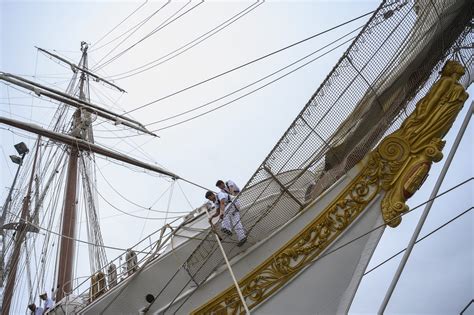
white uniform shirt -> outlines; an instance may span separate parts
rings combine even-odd
[[[37,315],[42,315],[43,313],[43,308],[39,307],[36,307],[35,312],[34,310],[34,314],[32,311],[32,314]]]
[[[225,188],[220,190],[222,191],[220,192],[224,192],[230,194],[232,190],[236,195],[240,192],[240,188],[234,182],[230,180],[229,180],[225,182]]]
[[[47,298],[44,302],[44,309],[49,309],[49,310],[53,308],[54,303],[52,299],[48,297]]]
[[[229,200],[229,196],[226,192],[222,191],[221,191],[217,193],[217,198],[215,204],[217,209],[220,209],[220,200],[224,199],[224,206],[226,206],[228,204]]]

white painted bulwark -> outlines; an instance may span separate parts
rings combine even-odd
[[[346,314],[349,308],[363,274],[383,232],[383,227],[345,246],[344,245],[375,227],[383,224],[380,208],[380,196],[371,203],[369,208],[365,210],[364,214],[349,227],[339,239],[326,249],[321,258],[317,260],[301,272],[298,276],[270,298],[253,310],[252,314]]]
[[[146,294],[160,295],[153,304],[147,314],[161,314],[165,309],[167,313],[188,314],[202,305],[232,285],[231,277],[223,264],[198,288],[182,266],[204,236],[208,227],[207,218],[204,214],[197,217],[178,231],[162,255],[154,259],[138,273],[129,277],[85,308],[79,314],[137,314],[149,305],[145,299]],[[256,314],[300,314],[329,313],[345,313],[348,309],[364,271],[383,230],[380,229],[316,261],[302,271],[272,296],[251,311]],[[238,281],[251,272],[302,230],[329,205],[360,171],[357,165],[346,175],[308,207],[294,216],[294,218],[276,230],[268,232],[268,238],[254,244],[231,260],[232,267]],[[380,196],[377,196],[368,206],[362,214],[323,254],[327,253],[382,223],[380,211]],[[306,187],[299,187],[295,193],[304,193]],[[271,200],[272,196],[266,196],[262,206]],[[57,308],[57,314],[62,313]],[[174,300],[173,305],[168,304]],[[285,209],[274,209],[280,211]]]

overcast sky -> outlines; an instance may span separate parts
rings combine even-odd
[[[98,143],[132,154],[142,160],[162,166],[183,177],[207,187],[213,187],[217,178],[232,179],[243,186],[270,151],[345,50],[347,44],[299,71],[253,94],[212,113],[178,126],[157,132],[160,138],[145,136],[121,138],[136,134],[109,123],[101,124],[95,134]],[[91,83],[91,100],[117,112],[127,111],[333,26],[375,9],[380,4],[376,1],[308,1],[302,2],[270,1],[264,3],[227,28],[183,54],[148,71],[113,82],[127,91],[124,95],[96,82]],[[80,57],[80,41],[90,42],[90,67],[119,53],[158,26],[187,2],[177,1],[167,5],[119,47],[111,51],[120,40],[101,47],[163,6],[165,2],[149,2],[104,39],[96,42],[143,2],[90,1],[86,2],[60,1],[37,2],[27,1],[1,1],[0,6],[1,32],[0,71],[35,77],[37,81],[64,90],[71,75],[70,69],[54,62],[37,51],[34,46],[49,49],[77,63]],[[474,221],[471,211],[418,245],[411,257],[387,309],[387,313],[407,313],[456,314],[474,297],[473,266]],[[148,38],[97,72],[100,76],[109,77],[133,69],[169,53],[204,33],[252,4],[244,1],[213,1],[202,3],[192,1],[180,13],[197,5],[194,9]],[[132,117],[145,124],[159,120],[222,96],[255,80],[322,46],[337,37],[365,23],[366,18],[211,82],[134,112]],[[170,213],[192,209],[180,189],[195,208],[204,202],[204,191],[182,182],[171,190],[169,180],[134,171],[97,157],[97,181],[102,193],[119,208],[130,212],[139,210],[119,196],[102,178],[102,173],[122,195],[142,205],[166,210],[170,199]],[[105,245],[127,248],[162,225],[164,220],[144,220],[123,215],[99,199]],[[32,98],[2,84],[0,88],[0,115],[48,126],[52,118],[52,103]],[[373,313],[377,311],[399,260],[395,259],[364,278],[351,309],[352,313]],[[437,200],[421,234],[425,234],[473,205],[473,181]],[[370,264],[369,268],[406,246],[422,209],[405,216],[399,228],[386,230]],[[35,136],[13,129],[15,134],[1,126],[1,200],[5,200],[16,169],[7,156],[14,153],[13,144],[24,140],[32,148]],[[445,190],[473,176],[473,128],[471,122],[441,189]],[[423,187],[408,203],[413,208],[428,198],[444,161],[435,164]],[[447,138],[446,157],[470,102],[470,97]],[[178,122],[181,118],[150,126],[151,131]],[[143,210],[134,214],[156,218],[165,216]],[[87,274],[87,261],[79,262],[79,275]],[[83,226],[77,238],[87,239]],[[114,258],[120,252],[108,251],[108,258]],[[213,108],[225,102],[221,101],[208,108]],[[16,305],[16,310],[23,310],[23,305]],[[80,246],[80,254],[87,248]]]

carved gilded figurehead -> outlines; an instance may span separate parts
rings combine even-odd
[[[440,161],[443,157],[442,150],[445,143],[442,139],[450,129],[468,96],[463,86],[459,83],[459,79],[464,75],[465,71],[460,63],[451,60],[446,62],[441,72],[441,77],[432,87],[426,95],[417,103],[416,108],[406,119],[398,130],[386,137],[372,153],[372,157],[378,161],[383,189],[387,191],[382,203],[382,211],[384,219],[389,226],[396,227],[401,221],[400,214],[408,210],[406,202],[421,186],[428,174],[432,163]]]

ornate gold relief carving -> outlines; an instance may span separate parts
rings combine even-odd
[[[324,210],[298,234],[239,282],[248,307],[253,308],[270,296],[312,261],[338,237],[357,217],[382,189],[386,191],[381,207],[385,222],[390,226],[395,227],[400,223],[400,214],[408,210],[405,202],[420,187],[427,175],[432,163],[441,160],[444,143],[441,139],[448,131],[468,96],[464,89],[458,82],[464,71],[461,65],[454,61],[448,61],[444,66],[441,77],[433,86],[426,96],[418,102],[415,111],[405,120],[400,129],[388,136],[369,155],[362,170],[328,207]],[[242,314],[244,310],[234,286],[233,285],[191,314]]]
[[[406,202],[420,187],[426,178],[432,163],[440,161],[443,157],[442,150],[445,143],[442,139],[451,127],[468,96],[463,87],[458,81],[464,73],[463,67],[457,61],[448,61],[443,68],[440,79],[435,83],[425,97],[417,103],[415,111],[406,119],[398,130],[385,138],[375,151],[381,161],[381,170],[380,178],[382,182],[382,188],[388,192],[382,201],[382,212],[385,222],[392,227],[398,226],[401,221],[400,214],[408,210]]]
[[[380,184],[378,178],[378,165],[375,161],[371,161],[352,183],[335,199],[331,205],[327,208],[301,232],[239,283],[247,303],[250,308],[254,307],[281,287],[299,271],[318,255],[344,231],[362,211],[366,206],[380,191]],[[239,314],[245,312],[235,288],[233,286],[199,309],[194,311],[193,314]]]

